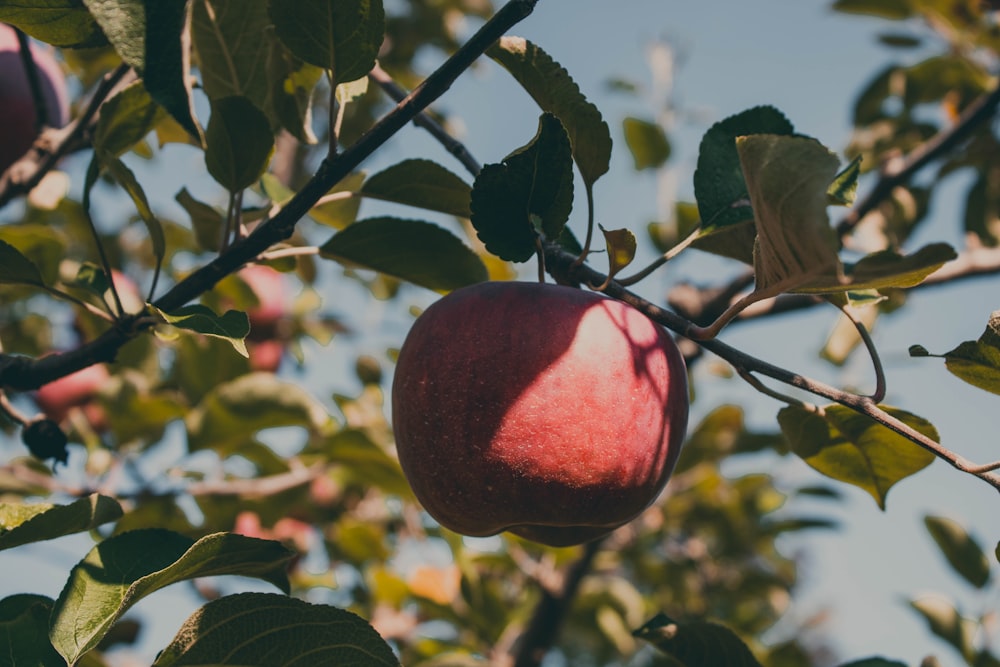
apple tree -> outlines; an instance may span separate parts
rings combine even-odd
[[[861,488],[883,509],[889,489],[940,459],[972,483],[1000,488],[1000,462],[973,462],[939,436],[931,415],[885,404],[889,382],[870,330],[876,319],[906,309],[912,291],[1000,272],[997,9],[980,0],[836,0],[833,9],[883,20],[887,47],[934,52],[914,64],[892,66],[861,83],[851,145],[831,150],[772,105],[732,110],[705,126],[692,179],[695,201],[678,203],[668,221],[600,223],[595,213],[613,150],[627,150],[639,172],[667,168],[672,128],[656,116],[608,119],[552,52],[516,34],[539,0],[406,0],[116,0],[0,1],[0,401],[0,548],[45,557],[54,538],[80,550],[54,596],[9,581],[0,604],[0,665],[114,665],[132,650],[157,665],[602,665],[899,666],[891,657],[832,656],[837,643],[810,619],[787,618],[799,568],[777,545],[784,535],[835,527],[823,513],[794,511],[799,497],[836,503],[845,484]],[[725,342],[729,330],[753,319],[777,327],[783,312],[833,309],[842,320],[822,354],[833,364],[867,354],[873,370],[868,391],[821,381]],[[451,86],[475,67],[502,71],[538,109],[535,136],[509,136],[506,158],[484,165],[453,130],[463,110],[441,106]],[[943,363],[968,392],[1000,393],[1000,309],[981,303],[983,326],[947,350],[929,350],[913,339],[908,364]],[[913,602],[913,609],[965,665],[1000,665],[987,640],[991,616],[964,618],[953,605]],[[989,588],[997,560],[958,522],[928,515],[929,540],[970,588]],[[711,361],[725,363],[733,382],[774,402],[767,428],[750,422],[737,404],[706,405],[688,372]],[[648,281],[708,253],[735,269],[717,284],[696,285],[675,274],[666,296]],[[928,213],[936,188],[957,173],[973,174],[956,231]],[[199,602],[189,618],[129,613],[138,602],[176,583]],[[808,485],[779,484],[764,462],[798,456],[817,472]],[[387,143],[412,125],[433,139],[433,152],[388,158]],[[139,626],[177,629],[167,645],[135,647]],[[361,353],[357,340],[385,341],[377,354]],[[660,257],[635,267],[643,245]]]

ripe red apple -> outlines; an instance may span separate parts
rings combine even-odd
[[[71,409],[82,408],[95,430],[100,431],[107,427],[107,420],[103,410],[94,400],[101,387],[110,379],[110,374],[104,364],[96,364],[58,379],[39,388],[35,395],[35,399],[41,410],[52,420],[58,423],[64,421]]]
[[[632,520],[655,500],[672,472],[685,434],[688,410],[686,367],[669,333],[630,306],[594,293],[562,286],[512,282],[487,282],[457,290],[430,306],[415,322],[400,351],[392,389],[393,423],[400,462],[417,498],[440,524],[464,535],[487,536],[506,530],[534,541],[559,547],[591,541]]]
[[[239,271],[239,276],[251,288],[259,303],[247,311],[251,326],[251,337],[255,340],[265,340],[273,337],[275,328],[288,312],[290,296],[284,277],[279,271],[263,265],[252,264]]]
[[[12,27],[0,23],[0,172],[4,171],[27,152],[37,136],[35,107],[28,78],[21,60],[16,32]],[[63,73],[50,51],[33,45],[32,53],[39,72],[48,115],[48,125],[61,128],[67,122],[69,114],[69,97]]]

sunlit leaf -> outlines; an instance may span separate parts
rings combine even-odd
[[[365,172],[359,170],[347,176],[329,190],[326,196],[319,201],[309,212],[310,217],[322,224],[341,230],[355,222],[363,199],[354,194],[361,188],[366,176]],[[337,195],[345,195],[342,197],[330,198]]]
[[[826,213],[826,190],[833,179],[839,162],[836,156],[818,142],[809,138],[759,134],[737,138],[736,145],[757,227],[757,241],[754,250],[754,270],[757,289],[764,289],[793,281],[785,290],[797,288],[821,276],[839,280],[841,266],[837,253],[838,243]]]
[[[102,105],[93,140],[95,148],[102,153],[117,158],[144,139],[167,115],[167,111],[153,100],[141,81],[135,81],[111,97]]]
[[[823,416],[796,406],[786,407],[779,412],[778,421],[794,452],[812,467],[827,476],[862,488],[871,494],[880,507],[884,509],[886,496],[890,488],[899,481],[921,470],[934,461],[934,454],[869,418],[843,406],[832,405],[824,408]],[[926,420],[899,409],[882,406],[885,411],[929,438],[938,439],[936,429]]]
[[[946,642],[961,654],[970,664],[974,654],[973,644],[978,624],[971,619],[963,617],[953,605],[946,600],[936,597],[929,597],[910,601],[910,606],[925,619],[932,633]]]
[[[559,119],[547,113],[540,117],[538,131],[530,143],[507,156],[501,164],[486,164],[473,185],[471,204],[471,219],[479,237],[489,251],[507,261],[524,262],[535,254],[538,231],[551,240],[559,237],[572,209],[573,189],[572,167],[569,139]]]
[[[985,553],[976,540],[958,523],[945,517],[925,516],[924,521],[926,528],[953,570],[976,588],[983,588],[990,580],[990,564]]]
[[[187,52],[184,35],[187,10],[187,0],[161,0],[157,2],[146,2],[142,0],[82,0],[124,62],[136,69],[149,93],[192,137],[201,138],[201,132],[194,117]]]
[[[447,291],[488,279],[486,269],[479,257],[459,239],[445,229],[424,221],[381,217],[358,221],[337,234],[319,248],[321,256],[343,263],[376,270],[434,290]]]
[[[247,98],[240,95],[213,100],[212,111],[206,133],[206,146],[205,161],[208,171],[215,180],[231,192],[237,192],[255,183],[267,167],[274,149],[274,140],[268,118]]]
[[[634,258],[637,248],[636,236],[629,229],[606,230],[601,225],[600,229],[604,236],[610,265],[608,274],[609,278],[613,277],[622,269],[629,265]]]
[[[633,157],[635,169],[640,170],[660,167],[668,160],[671,154],[671,145],[668,138],[661,125],[633,117],[626,117],[623,121],[623,129],[626,143]]]
[[[932,243],[908,255],[900,255],[892,251],[880,251],[866,256],[853,265],[844,265],[844,277],[822,276],[810,281],[807,285],[795,289],[796,292],[820,294],[842,292],[849,290],[853,292],[891,288],[903,288],[918,285],[928,276],[957,256],[953,248],[946,243]]]
[[[277,34],[291,52],[304,61],[332,72],[334,85],[358,79],[367,75],[373,66],[383,39],[385,17],[381,0],[298,0],[294,2],[281,2],[270,0],[269,11]]]
[[[92,48],[106,44],[107,40],[94,18],[80,0],[34,0],[29,3],[0,3],[0,22],[16,26],[29,35],[55,46],[67,48]]]
[[[949,352],[942,355],[933,355],[920,345],[911,346],[910,353],[914,357],[939,356],[945,359],[946,366],[950,372],[966,382],[991,393],[1000,394],[1000,311],[995,311],[991,315],[985,331],[977,341],[965,341]]]
[[[520,37],[505,36],[485,52],[509,71],[543,111],[553,114],[561,121],[569,137],[573,155],[585,184],[589,187],[608,170],[612,147],[611,132],[596,106],[587,100],[566,70],[538,46]]]
[[[122,508],[116,500],[96,493],[67,505],[7,503],[0,503],[0,550],[7,549],[29,543],[52,539],[66,535],[86,531],[115,520],[122,516]]]
[[[650,643],[679,662],[686,667],[716,667],[723,665],[730,667],[762,667],[743,641],[729,629],[719,624],[704,621],[676,622],[663,614],[659,614],[636,631],[633,635]]]
[[[843,169],[837,174],[827,190],[828,203],[833,205],[850,206],[854,203],[857,187],[858,179],[860,175],[862,158],[858,155]]]
[[[15,594],[0,600],[0,653],[4,665],[15,667],[22,665],[36,667],[65,667],[65,662],[49,641],[49,617],[53,603],[51,599],[40,595],[28,594]]]
[[[302,426],[318,432],[331,425],[331,418],[324,405],[297,384],[280,380],[272,373],[261,372],[242,376],[214,387],[187,416],[188,440],[189,448],[194,451],[210,447],[223,456],[235,450],[260,430],[284,426]]]
[[[106,539],[93,548],[87,556],[71,570],[69,579],[55,604],[51,619],[50,640],[71,665],[85,653],[95,647],[117,619],[142,598],[171,584],[199,577],[229,574],[258,577],[287,592],[289,585],[283,564],[294,554],[279,543],[227,533],[215,533],[196,541],[179,534],[157,528],[123,533]]]
[[[186,621],[173,640],[160,654],[153,667],[174,667],[204,665],[240,665],[259,664],[265,654],[270,664],[356,665],[398,667],[398,663],[392,650],[371,626],[353,613],[327,605],[315,605],[296,599],[274,594],[245,593],[223,597],[206,604]]]
[[[788,135],[793,133],[793,126],[781,112],[769,105],[752,108],[718,122],[707,131],[701,140],[697,165],[694,175],[694,189],[704,233],[708,234],[729,226],[753,220],[750,199],[736,146],[736,137],[757,134]]]
[[[231,310],[219,315],[203,304],[189,304],[178,309],[171,313],[157,310],[160,315],[168,324],[183,330],[224,340],[231,344],[238,353],[245,357],[249,356],[244,340],[251,330],[248,316],[244,312]]]
[[[361,192],[364,196],[468,218],[471,214],[470,207],[471,187],[456,175],[432,161],[424,159],[408,159],[369,177],[362,186]]]

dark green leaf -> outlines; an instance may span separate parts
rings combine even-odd
[[[879,34],[877,38],[880,43],[891,48],[908,49],[919,47],[924,43],[922,39],[913,35],[900,33],[890,33],[884,32]]]
[[[100,155],[101,163],[111,175],[128,194],[132,200],[139,215],[146,227],[149,237],[153,254],[157,261],[157,267],[161,264],[166,252],[166,242],[162,224],[152,211],[144,191],[138,182],[133,172],[119,159],[110,155]],[[95,152],[95,160],[99,156]]]
[[[973,644],[977,626],[973,620],[963,617],[952,604],[943,599],[935,597],[930,597],[910,601],[910,606],[920,614],[927,622],[932,633],[942,639],[955,649],[970,663],[974,655]]]
[[[476,179],[472,192],[471,219],[479,237],[490,252],[508,261],[524,262],[535,254],[537,233],[542,230],[549,239],[558,239],[571,211],[573,195],[572,165],[569,140],[559,119],[547,113],[540,116],[538,132],[530,143],[508,155],[501,164],[486,165]]]
[[[612,146],[610,130],[596,106],[588,101],[565,69],[538,46],[523,38],[505,36],[487,50],[486,54],[506,68],[535,101],[542,110],[557,116],[566,129],[572,148],[572,155],[588,188],[609,169]]]
[[[735,224],[752,220],[753,213],[735,141],[738,136],[762,134],[791,135],[794,130],[792,125],[781,112],[770,106],[753,107],[713,125],[701,139],[697,166],[694,176],[694,188],[703,230],[707,234]]]
[[[854,203],[858,180],[861,170],[862,157],[858,155],[847,166],[837,174],[827,191],[828,203],[833,205],[850,206]]]
[[[98,526],[119,519],[123,514],[121,506],[112,498],[97,494],[93,494],[67,505],[8,503],[0,503],[0,550],[7,549],[29,543],[47,540],[92,529]]]
[[[244,340],[250,331],[249,319],[246,313],[234,310],[227,311],[220,316],[203,304],[191,304],[180,308],[171,313],[157,311],[167,323],[180,329],[224,340],[230,343],[237,352],[245,357],[249,356]]]
[[[650,643],[679,662],[685,667],[762,667],[743,641],[734,633],[723,625],[702,621],[695,621],[683,623],[676,622],[663,614],[659,614],[636,631],[635,636]]]
[[[1000,311],[995,311],[991,315],[985,331],[977,341],[965,341],[949,352],[942,355],[933,355],[920,345],[911,346],[908,351],[912,357],[921,357],[940,356],[944,358],[949,371],[964,381],[986,391],[1000,395]]]
[[[373,269],[437,291],[448,291],[488,279],[486,269],[479,257],[459,239],[446,230],[428,222],[381,217],[358,221],[335,235],[319,249],[322,256],[342,263]]]
[[[371,626],[353,613],[327,605],[314,605],[293,598],[272,594],[244,593],[225,597],[208,603],[188,619],[172,641],[157,658],[154,667],[173,667],[211,665],[354,665],[395,667],[399,665],[391,649]]]
[[[72,664],[97,645],[118,618],[143,597],[171,584],[200,577],[233,574],[256,577],[268,581],[286,592],[289,586],[284,564],[293,554],[279,543],[227,533],[210,534],[196,542],[182,535],[165,530],[147,529],[118,534],[101,542],[74,568],[52,612],[50,638],[57,650]]]
[[[908,667],[905,663],[899,661],[891,660],[880,657],[872,657],[854,661],[840,665],[840,667]]]
[[[410,159],[388,168],[370,177],[361,188],[361,193],[365,196],[449,214],[466,218],[471,216],[470,205],[471,187],[456,175],[432,161],[423,159]]]
[[[99,152],[117,158],[144,139],[167,114],[165,110],[152,99],[141,81],[135,81],[107,100],[102,106],[94,136],[94,146]]]
[[[41,287],[45,286],[38,268],[16,248],[0,239],[0,284],[16,284],[31,285]]]
[[[985,553],[976,540],[969,535],[961,525],[954,521],[943,517],[925,516],[924,520],[926,528],[953,569],[967,581],[977,588],[982,588],[988,583],[990,576],[990,564]]]
[[[200,141],[201,133],[194,116],[184,34],[187,11],[187,0],[160,0],[154,3],[141,0],[82,0],[124,62],[136,69],[150,95],[192,136]]]
[[[265,36],[271,26],[267,0],[198,0],[192,3],[191,32],[194,46],[198,54],[199,71],[204,91],[211,100],[234,96],[244,96],[262,110],[270,93],[266,71],[270,46]]]
[[[983,172],[973,183],[967,192],[964,213],[964,229],[967,234],[974,234],[982,244],[988,247],[996,247],[1000,242],[1000,222],[998,222],[998,212],[995,204],[991,202],[991,189],[990,184],[991,178]]]
[[[185,187],[175,196],[175,200],[189,213],[193,230],[199,246],[205,250],[216,251],[221,247],[221,241],[224,225],[224,214],[220,211],[209,205],[195,199]]]
[[[48,637],[49,617],[53,603],[51,599],[43,596],[30,594],[16,594],[0,600],[0,653],[2,664],[14,667],[65,667],[65,662],[51,644]]]
[[[332,72],[333,86],[366,76],[373,66],[383,39],[385,18],[381,0],[297,0],[293,2],[270,0],[269,12],[279,38],[294,55],[306,62]]]
[[[186,417],[189,448],[194,451],[210,447],[224,457],[249,440],[260,430],[283,426],[302,426],[319,433],[331,425],[331,418],[323,404],[298,385],[280,380],[271,373],[251,373],[214,387]]]
[[[660,167],[668,160],[671,154],[671,145],[662,125],[632,117],[626,117],[623,121],[623,129],[626,143],[633,157],[635,169],[640,170]]]
[[[255,183],[267,167],[274,149],[274,139],[268,118],[247,98],[240,95],[213,100],[211,114],[206,132],[206,147],[205,160],[208,171],[215,180],[231,192],[237,192]]]
[[[905,19],[912,15],[912,4],[910,0],[837,0],[833,5],[833,9],[846,13],[863,14],[894,20]]]
[[[869,492],[883,510],[888,491],[894,484],[928,466],[935,458],[932,453],[865,416],[839,405],[826,406],[823,416],[796,406],[786,407],[779,412],[778,421],[794,452],[815,469],[827,476],[859,487]],[[896,408],[882,406],[883,410],[930,438],[938,440],[937,431],[928,421]]]
[[[7,3],[0,6],[0,22],[16,26],[29,35],[55,46],[69,48],[88,48],[97,47],[108,43],[99,26],[85,6],[82,0],[33,0],[29,3]]]

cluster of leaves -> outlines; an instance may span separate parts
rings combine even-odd
[[[579,256],[582,246],[567,227],[574,204],[574,164],[593,220],[593,185],[610,166],[611,130],[562,66],[536,44],[509,35],[482,47],[540,106],[537,134],[499,163],[477,169],[472,183],[427,159],[407,159],[371,175],[353,169],[328,185],[324,174],[378,129],[373,116],[387,104],[366,77],[377,61],[407,86],[416,83],[413,60],[425,46],[455,52],[454,15],[490,16],[489,2],[415,0],[388,17],[379,0],[192,0],[160,3],[51,0],[53,12],[0,5],[0,19],[61,48],[83,85],[123,63],[139,76],[106,99],[92,128],[93,151],[79,200],[34,194],[0,231],[0,335],[4,352],[39,357],[69,337],[77,345],[114,333],[129,341],[117,352],[112,380],[93,398],[107,422],[99,425],[75,409],[63,425],[69,432],[75,481],[28,457],[13,458],[0,473],[0,548],[11,548],[91,529],[99,542],[71,572],[58,599],[20,593],[0,601],[7,653],[41,664],[105,664],[100,650],[125,612],[140,598],[174,582],[226,574],[252,575],[298,597],[319,595],[336,605],[310,604],[278,594],[236,594],[206,602],[157,658],[156,665],[239,664],[260,659],[259,627],[268,624],[275,663],[322,650],[334,663],[364,652],[371,664],[471,665],[501,658],[529,623],[532,610],[580,550],[544,548],[509,537],[466,542],[421,515],[393,454],[379,359],[358,359],[355,376],[335,380],[333,405],[270,372],[254,372],[248,317],[256,299],[239,276],[221,278],[251,258],[270,265],[302,288],[274,335],[305,366],[309,339],[326,344],[345,327],[319,300],[361,282],[376,298],[399,298],[402,281],[443,292],[482,280],[514,276],[512,266],[558,247]],[[612,537],[581,586],[557,649],[574,664],[657,663],[635,640],[646,638],[689,667],[716,659],[696,646],[718,644],[716,618],[738,632],[754,649],[724,642],[744,664],[808,665],[814,649],[795,637],[767,647],[758,640],[783,614],[796,581],[795,566],[774,544],[783,533],[831,526],[828,520],[780,512],[786,498],[765,473],[728,478],[719,471],[731,457],[764,451],[794,452],[827,476],[863,487],[883,506],[890,485],[928,465],[934,456],[848,408],[791,405],[778,416],[783,435],[748,432],[737,407],[719,407],[693,430],[667,499]],[[787,291],[822,295],[837,304],[877,302],[887,292],[914,285],[955,255],[944,243],[902,254],[902,234],[848,262],[826,212],[829,205],[848,206],[867,159],[845,165],[817,141],[797,134],[780,111],[762,106],[721,120],[705,134],[694,179],[699,222],[683,233],[694,247],[747,263],[755,273],[755,300]],[[181,189],[174,198],[190,220],[166,220],[135,155],[161,157],[176,143],[202,150],[215,195]],[[995,388],[996,326],[946,356],[950,368],[979,386]],[[669,140],[656,124],[630,119],[623,128],[637,168],[654,168],[669,159]],[[638,241],[631,230],[605,230],[609,279],[631,264]],[[366,199],[430,211],[447,222],[359,214]],[[146,305],[122,309],[111,271],[122,271],[148,287]],[[97,200],[124,193],[136,213],[115,216]],[[933,425],[894,408],[891,416],[936,440]],[[146,472],[173,440],[182,440],[177,460]],[[231,258],[260,238],[273,239],[257,257]],[[193,281],[192,261],[219,268],[209,281]],[[211,111],[203,128],[193,101],[203,95]],[[825,486],[800,492],[837,496]],[[908,15],[933,10],[904,3]],[[875,658],[855,666],[894,664]],[[987,655],[962,644],[963,655]],[[322,622],[328,633],[302,629]]]

